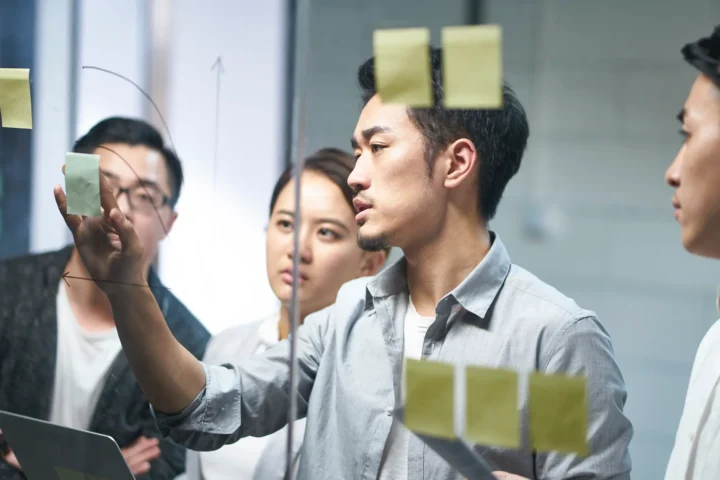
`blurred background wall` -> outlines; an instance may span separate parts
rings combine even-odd
[[[372,54],[372,32],[375,28],[429,26],[437,46],[441,26],[474,23],[502,24],[504,75],[517,92],[531,119],[531,142],[521,171],[509,186],[493,225],[515,261],[597,313],[611,334],[629,391],[627,410],[637,430],[632,446],[635,479],[654,480],[663,476],[682,407],[693,357],[702,335],[717,317],[715,297],[720,275],[717,264],[684,253],[670,205],[671,191],[664,183],[663,174],[681,144],[675,114],[680,110],[695,74],[678,53],[683,44],[708,33],[720,19],[720,3],[715,0],[606,0],[462,0],[312,0],[306,36],[305,125],[306,151],[325,146],[346,148],[361,106],[354,73],[361,62]],[[159,260],[162,279],[212,331],[256,318],[274,307],[264,270],[264,228],[272,185],[284,164],[287,63],[288,0],[210,0],[201,3],[184,0],[36,0],[34,14],[33,98],[36,127],[32,133],[32,155],[2,155],[0,167],[6,169],[11,162],[30,162],[32,175],[29,201],[28,244],[10,247],[0,239],[0,256],[59,247],[70,241],[52,199],[51,186],[62,181],[60,166],[73,138],[107,115],[142,116],[163,127],[143,96],[124,81],[101,73],[80,70],[83,64],[116,70],[145,88],[161,107],[187,175],[177,225],[164,245]],[[210,69],[221,56],[219,127],[215,129],[218,71]],[[0,18],[15,0],[0,1]],[[6,189],[0,203],[5,212],[10,208]],[[7,43],[8,33],[1,31],[0,42]]]

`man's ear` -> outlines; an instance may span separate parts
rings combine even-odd
[[[474,176],[475,166],[478,161],[477,152],[473,142],[466,138],[460,138],[449,145],[446,151],[447,157],[444,185],[448,188],[455,188],[459,186],[470,176]]]
[[[360,276],[373,276],[379,272],[384,265],[387,258],[387,253],[383,250],[376,252],[363,252],[363,257]]]
[[[164,234],[161,240],[164,240],[169,234],[178,216],[178,212],[172,210],[170,215],[167,220],[163,219],[162,216],[158,216],[158,221],[164,222]]]

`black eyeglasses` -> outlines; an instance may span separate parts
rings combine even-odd
[[[146,212],[151,212],[170,203],[170,198],[157,188],[151,185],[137,185],[129,188],[123,188],[115,186],[110,186],[117,200],[123,193],[127,195],[129,205],[131,209]]]

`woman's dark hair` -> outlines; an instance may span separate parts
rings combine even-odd
[[[348,185],[347,180],[355,165],[355,158],[350,154],[337,148],[324,148],[317,151],[305,159],[303,171],[313,171],[324,175],[340,188],[349,207],[354,210],[353,202],[354,194],[353,190]],[[294,166],[291,165],[284,170],[275,185],[272,195],[270,205],[270,216],[275,208],[274,207],[281,192],[293,177]]]

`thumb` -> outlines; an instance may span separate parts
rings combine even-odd
[[[117,208],[113,208],[109,215],[111,222],[119,237],[122,244],[123,253],[128,254],[138,254],[142,253],[142,247],[132,224],[122,212]]]

